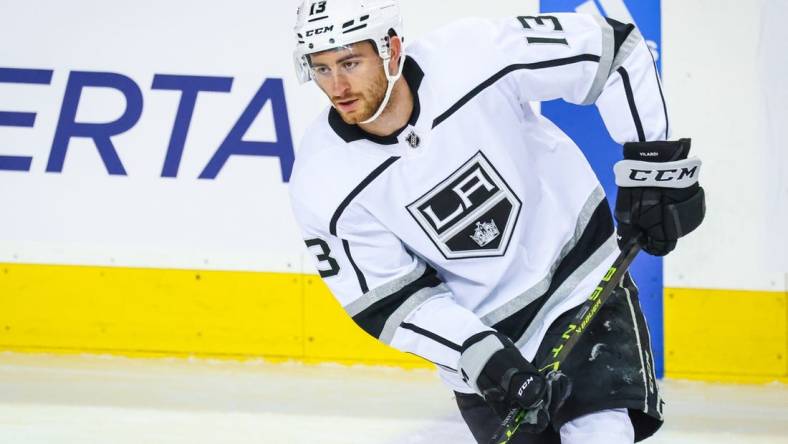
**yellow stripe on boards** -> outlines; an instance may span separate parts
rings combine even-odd
[[[664,300],[665,344],[665,360],[666,376],[672,378],[747,383],[781,381],[788,382],[788,294],[780,292],[686,289],[666,288]]]
[[[197,356],[227,358],[262,357],[273,359],[294,359],[306,362],[331,362],[379,364],[411,368],[432,366],[425,361],[389,348],[370,337],[349,318],[317,276],[300,274],[142,269],[135,268],[0,264],[0,350],[76,353],[105,353],[135,356]]]
[[[263,357],[273,360],[297,360],[309,363],[330,362],[383,365],[411,368],[432,367],[428,362],[392,349],[371,338],[350,319],[317,276],[299,274],[177,270],[41,265],[0,264],[0,350],[76,353],[106,353],[133,356],[197,356],[227,358]],[[665,374],[672,378],[751,383],[779,380],[788,383],[788,297],[787,293],[685,289],[665,289]]]

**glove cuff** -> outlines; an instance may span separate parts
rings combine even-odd
[[[625,159],[632,160],[638,160],[652,162],[669,162],[688,158],[691,145],[691,139],[687,138],[683,138],[676,141],[629,142],[624,144],[623,154]]]

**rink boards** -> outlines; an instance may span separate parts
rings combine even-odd
[[[231,8],[208,2],[171,1],[161,4],[109,5],[93,0],[48,5],[44,12],[34,3],[15,2],[12,20],[0,27],[0,40],[6,41],[0,69],[0,350],[119,354],[141,356],[201,356],[378,364],[412,367],[429,366],[421,359],[390,350],[364,334],[336,303],[315,273],[288,207],[287,184],[299,137],[325,103],[315,87],[297,85],[291,64],[293,6],[249,1],[236,2]],[[654,338],[657,366],[663,357],[667,376],[749,382],[788,378],[788,283],[756,273],[749,237],[729,234],[740,211],[749,221],[759,210],[746,187],[761,178],[757,174],[732,181],[719,171],[726,165],[743,165],[749,161],[712,137],[725,129],[716,121],[706,127],[690,128],[710,172],[701,179],[709,191],[710,215],[702,230],[688,238],[664,263],[652,259],[639,279]],[[440,24],[463,16],[536,14],[538,1],[456,2],[457,8],[406,0],[402,3],[413,38]],[[546,9],[631,14],[650,35],[660,30],[659,20],[641,16],[648,2],[612,0],[542,2]],[[756,81],[710,83],[708,89],[684,82],[684,71],[667,77],[668,96],[684,97],[697,90],[756,96],[743,87]],[[740,29],[752,29],[757,22],[742,10],[677,12],[676,17],[704,17],[706,27],[736,15]],[[675,38],[674,53],[691,42],[683,23],[664,32],[664,39]],[[673,59],[699,78],[710,63]],[[673,103],[679,123],[697,114],[684,103]],[[544,113],[563,125],[558,104],[548,104]],[[711,74],[745,77],[728,66]],[[609,169],[596,169],[610,191]],[[756,38],[758,32],[735,36],[736,43]],[[610,161],[588,151],[591,163]],[[759,227],[744,226],[741,232],[760,233]],[[613,147],[605,152],[612,158],[620,153]],[[749,55],[745,47],[735,53]]]
[[[429,367],[424,360],[392,350],[368,336],[352,322],[316,275],[270,273],[3,264],[0,268],[0,310],[0,348],[8,350],[77,353],[112,353],[134,356],[175,356],[194,355],[224,358],[250,358],[262,356],[275,360],[380,364],[407,367]],[[692,379],[745,382],[788,381],[785,360],[788,326],[785,293],[686,289],[666,289],[664,302],[665,318],[665,363],[668,376]]]
[[[317,275],[303,274],[141,269],[135,268],[25,265],[1,264],[0,270],[0,350],[78,353],[109,353],[133,356],[182,356],[195,355],[222,358],[243,358],[264,357],[275,360],[379,364],[407,367],[429,367],[428,363],[384,346],[358,328],[337,303]]]

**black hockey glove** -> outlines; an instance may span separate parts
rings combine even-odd
[[[512,408],[518,407],[527,410],[526,418],[520,429],[528,433],[541,433],[548,425],[551,418],[569,395],[571,388],[569,380],[563,373],[553,372],[547,377],[541,374],[535,366],[525,359],[509,338],[497,332],[488,331],[471,336],[462,346],[459,366],[463,379],[481,395],[496,412],[503,419]]]
[[[616,164],[614,169],[618,191],[615,210],[615,217],[618,223],[618,245],[623,249],[630,240],[636,238],[646,252],[656,256],[664,256],[674,249],[678,240],[698,227],[705,217],[705,193],[698,183],[701,161],[696,158],[688,158],[691,142],[689,138],[677,141],[664,141],[629,143],[624,144],[624,159]]]

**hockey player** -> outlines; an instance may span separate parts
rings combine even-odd
[[[560,98],[575,104],[596,104],[612,137],[623,145],[624,159],[616,165],[618,244],[637,239],[648,253],[664,256],[675,247],[677,239],[698,227],[704,216],[704,194],[698,183],[700,161],[688,157],[689,140],[671,141],[667,111],[651,54],[635,26],[589,15],[557,14],[491,20],[467,19],[440,29],[404,49],[399,5],[395,0],[304,0],[297,13],[295,62],[301,81],[314,80],[332,103],[308,129],[299,149],[290,187],[293,209],[320,274],[351,318],[367,333],[397,349],[418,355],[436,364],[445,383],[456,392],[457,405],[477,441],[486,443],[508,409],[519,406],[537,415],[511,443],[630,444],[652,435],[662,423],[662,403],[655,379],[649,335],[633,281],[627,276],[562,367],[564,375],[548,380],[537,370],[581,303],[589,295],[619,251],[613,221],[601,186],[578,147],[550,121],[536,113],[529,103]]]

